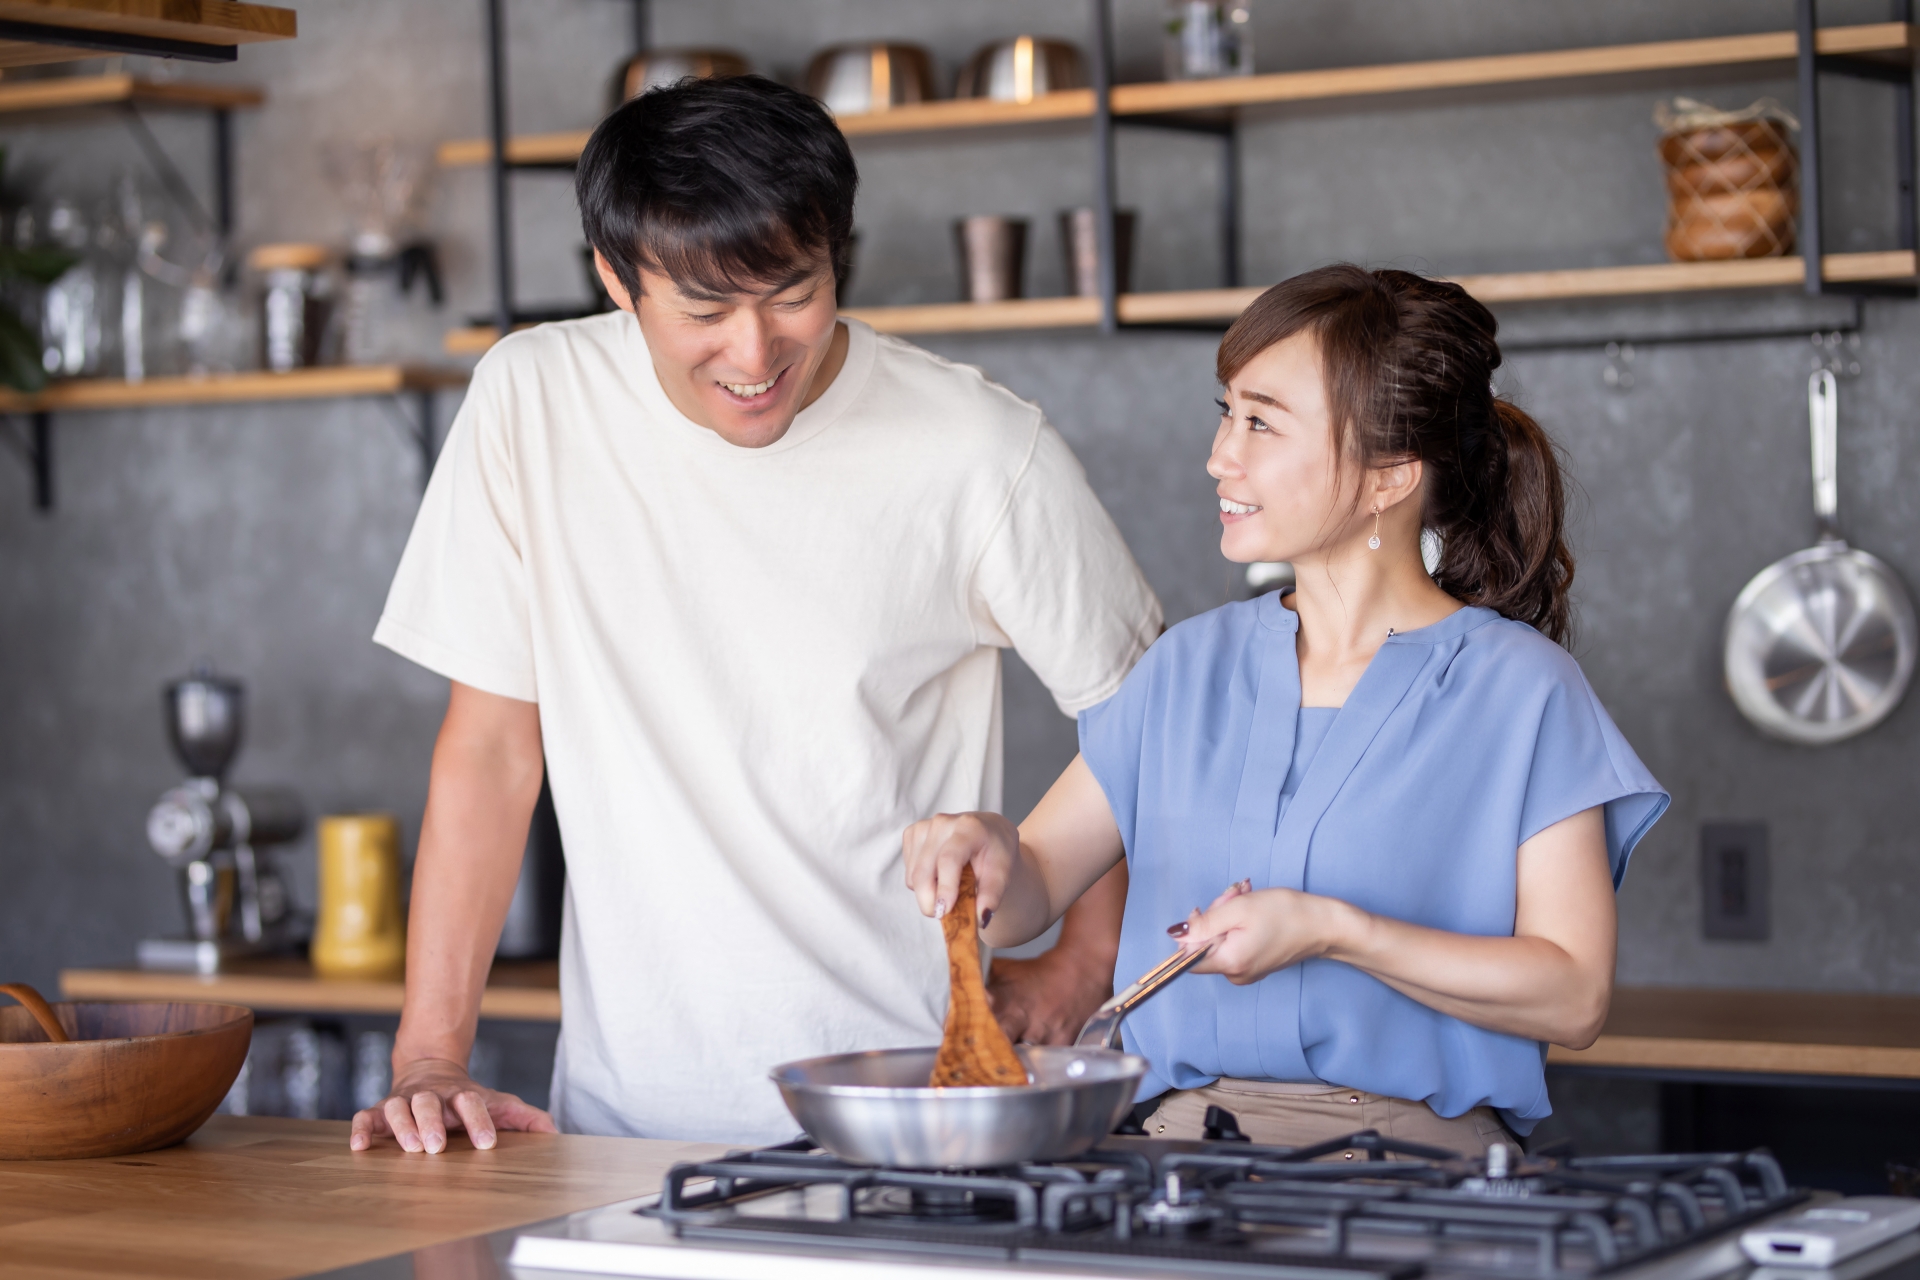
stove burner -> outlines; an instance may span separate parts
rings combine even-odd
[[[1012,1221],[1016,1219],[1016,1203],[1011,1197],[996,1197],[980,1191],[931,1187],[905,1188],[906,1206],[901,1215],[922,1222],[956,1225]],[[900,1188],[887,1188],[875,1199],[890,1204],[897,1203]]]
[[[686,1239],[898,1254],[987,1257],[1052,1265],[1111,1266],[1121,1257],[1188,1263],[1211,1274],[1298,1280],[1338,1273],[1380,1278],[1522,1277],[1566,1280],[1637,1265],[1694,1247],[1802,1201],[1766,1153],[1539,1160],[1502,1148],[1483,1161],[1366,1132],[1296,1150],[1237,1141],[1179,1142],[1117,1136],[1075,1160],[998,1170],[949,1173],[855,1167],[803,1145],[731,1153],[725,1160],[674,1167],[653,1213]]]
[[[1204,1190],[1186,1191],[1178,1171],[1167,1173],[1163,1192],[1149,1203],[1134,1208],[1133,1213],[1137,1222],[1154,1235],[1204,1232],[1222,1216],[1222,1210],[1207,1201]]]

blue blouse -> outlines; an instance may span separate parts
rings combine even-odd
[[[1374,913],[1452,932],[1510,937],[1515,924],[1517,846],[1558,821],[1601,805],[1616,888],[1632,850],[1670,801],[1618,731],[1569,654],[1528,626],[1470,606],[1429,627],[1388,637],[1337,714],[1301,706],[1296,614],[1275,593],[1205,613],[1173,627],[1152,647],[1113,697],[1079,715],[1081,751],[1107,796],[1125,845],[1131,880],[1116,967],[1116,986],[1153,967],[1171,950],[1164,929],[1238,879],[1336,897]],[[1217,975],[1189,975],[1132,1014],[1124,1029],[1127,1047],[1153,1064],[1138,1096],[1203,1086],[1220,1077],[1327,1083],[1427,1103],[1446,1118],[1489,1104],[1523,1135],[1550,1112],[1544,1077],[1545,1045],[1474,1026],[1425,1006],[1345,963],[1316,958],[1238,988]],[[1325,731],[1316,751],[1299,752],[1312,729]]]

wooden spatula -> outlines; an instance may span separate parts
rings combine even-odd
[[[69,1043],[70,1039],[59,1021],[55,1012],[34,987],[23,984],[0,984],[0,993],[10,996],[27,1008],[52,1043]]]
[[[962,870],[957,900],[942,920],[949,961],[951,998],[942,1041],[929,1082],[932,1087],[966,1087],[1027,1085],[1027,1071],[989,1006],[980,966],[976,904],[977,884],[971,865]]]

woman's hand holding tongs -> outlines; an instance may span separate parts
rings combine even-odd
[[[1167,928],[1169,935],[1177,939],[1184,954],[1212,946],[1210,953],[1192,971],[1221,974],[1237,985],[1247,984],[1306,959],[1327,955],[1345,933],[1363,924],[1367,914],[1337,899],[1280,888],[1254,891],[1248,879],[1230,886],[1204,910],[1194,909],[1187,919]]]

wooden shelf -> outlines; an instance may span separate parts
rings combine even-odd
[[[135,383],[117,379],[77,379],[55,383],[34,396],[0,390],[0,413],[124,409],[176,405],[351,397],[436,389],[464,384],[469,375],[461,370],[406,365],[324,366],[285,373],[255,372],[203,376],[154,378]]]
[[[1453,278],[1484,303],[1593,300],[1619,297],[1792,287],[1804,280],[1804,264],[1799,257],[1464,275]],[[847,309],[843,314],[862,320],[882,332],[901,334],[969,333],[1094,327],[1099,321],[1099,304],[1093,298],[1055,297],[992,303],[949,303]],[[1118,300],[1119,318],[1128,325],[1228,324],[1264,290],[1249,288],[1126,294]],[[1831,283],[1920,283],[1920,260],[1912,250],[1825,255],[1822,276]],[[496,340],[491,325],[451,330],[444,343],[449,354],[480,355]]]
[[[1789,62],[1795,57],[1796,34],[1785,31],[1746,35],[1199,80],[1118,85],[1112,89],[1111,104],[1115,115],[1144,115],[1444,89],[1466,88],[1665,71]],[[1052,93],[1025,104],[979,100],[942,100],[838,118],[848,137],[1018,125],[1091,118],[1095,107],[1091,89]],[[1920,44],[1920,28],[1902,22],[1823,28],[1815,41],[1820,54],[1875,57],[1910,65]],[[576,161],[591,132],[582,130],[517,137],[508,142],[508,159],[516,163],[564,165]],[[471,138],[440,145],[439,164],[448,167],[482,165],[492,159],[491,141]]]
[[[845,135],[855,136],[921,132],[935,130],[985,128],[1091,118],[1094,110],[1094,95],[1090,88],[1047,93],[1025,103],[980,99],[953,99],[890,107],[886,111],[840,116],[837,121]]]
[[[844,314],[864,321],[882,332],[905,334],[958,333],[1089,327],[1099,324],[1100,304],[1096,298],[1074,296],[1027,299],[988,303],[947,303],[846,309]]]
[[[0,81],[0,114],[30,112],[126,103],[167,107],[187,107],[225,109],[259,106],[266,99],[262,90],[251,86],[151,81],[124,74],[53,77],[34,80]]]
[[[1053,121],[1090,119],[1095,104],[1091,90],[1081,89],[1043,95],[1025,103],[978,99],[951,99],[892,107],[888,111],[838,117],[838,124],[848,137],[1021,125]],[[508,140],[507,159],[518,164],[563,165],[575,162],[591,134],[591,129],[519,136]],[[436,154],[442,167],[462,167],[486,164],[492,159],[492,145],[490,139],[465,139],[442,143]]]
[[[1739,1073],[1920,1079],[1920,996],[1852,993],[1632,988],[1617,990],[1605,1031],[1592,1047],[1577,1052],[1554,1046],[1549,1053],[1549,1065],[1669,1073]]]
[[[496,326],[480,325],[450,330],[443,339],[443,350],[447,355],[472,357],[482,355],[498,340]]]
[[[1709,291],[1790,287],[1804,280],[1804,263],[1797,257],[1694,263],[1666,263],[1617,267],[1464,275],[1454,278],[1478,299],[1489,304],[1534,301],[1564,301]],[[888,333],[928,333],[1084,327],[1098,323],[1098,304],[1090,298],[1058,298],[991,304],[950,304],[852,309],[847,312]],[[1118,299],[1118,317],[1126,324],[1197,324],[1230,322],[1264,290],[1252,288],[1127,294]],[[1826,255],[1823,259],[1823,276],[1831,282],[1916,282],[1920,267],[1913,250],[1875,253]]]
[[[295,38],[298,30],[294,10],[231,0],[0,0],[0,19],[111,36],[123,36],[221,46]],[[100,49],[9,39],[0,41],[0,67],[36,65],[103,57]]]
[[[1272,74],[1208,80],[1118,85],[1111,91],[1114,114],[1146,114],[1408,92],[1792,61],[1796,52],[1796,34],[1786,31],[1758,34]],[[1823,29],[1816,34],[1816,51],[1826,55],[1876,56],[1909,64],[1920,39],[1913,24],[1885,23]]]
[[[569,164],[577,160],[591,134],[591,129],[521,136],[508,139],[507,155],[510,162],[522,164]],[[437,150],[437,162],[444,167],[465,167],[487,164],[492,158],[492,142],[488,139],[466,139],[442,143]]]
[[[319,979],[306,961],[278,958],[239,962],[227,971],[212,975],[135,970],[65,970],[59,975],[62,997],[71,1000],[156,1000],[225,1002],[268,1011],[392,1015],[401,1012],[405,986],[399,981]],[[559,1021],[560,1013],[557,962],[501,962],[495,965],[482,998],[482,1018],[524,1021]]]

